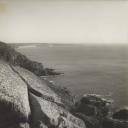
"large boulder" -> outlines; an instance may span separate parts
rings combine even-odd
[[[28,88],[29,92],[35,93],[33,94],[36,95],[45,99],[49,98],[52,102],[53,100],[59,104],[64,104],[61,102],[61,98],[48,86],[46,81],[41,79],[41,78],[37,76],[31,72],[25,69],[18,66],[12,66],[13,70],[19,75],[26,84]]]
[[[83,96],[80,100],[81,101],[76,102],[76,110],[74,111],[82,113],[88,116],[98,116],[102,118],[102,117],[107,116],[108,113],[110,108],[111,100],[109,100],[102,98],[102,97],[101,95],[93,94],[87,94]]]
[[[109,109],[111,103],[112,102],[108,100],[103,98],[102,97],[101,95],[93,94],[85,94],[77,103],[76,101],[75,108],[76,109],[72,110],[74,114],[75,115],[80,118],[83,119],[88,128],[99,128],[101,126],[101,122],[103,119],[104,118],[108,115]]]
[[[28,95],[28,90],[26,85],[22,79],[11,69],[10,65],[3,61],[0,61],[0,128],[7,128],[14,125],[18,124],[20,122],[28,122],[30,113],[31,113],[29,104]]]
[[[39,120],[43,122],[44,122],[44,124],[50,128],[86,128],[85,123],[80,119],[74,116],[69,112],[65,109],[60,106],[59,106],[55,103],[45,100],[44,100],[41,98],[36,96],[31,93],[30,94],[30,98],[32,113],[32,122],[36,122],[35,123]]]

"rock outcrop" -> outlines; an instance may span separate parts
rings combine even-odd
[[[15,66],[14,68],[13,66],[13,70],[18,73],[19,76],[22,77],[22,78],[27,85],[28,86],[30,103],[31,108],[32,112],[32,117],[31,119],[32,125],[37,124],[38,121],[40,121],[50,128],[53,127],[57,127],[57,128],[61,125],[62,128],[66,127],[69,128],[75,128],[73,127],[80,128],[85,128],[85,126],[84,122],[76,117],[75,117],[69,112],[65,109],[63,102],[62,102],[60,97],[50,88],[47,85],[47,83],[32,73],[31,72],[19,67]]]
[[[75,115],[83,119],[86,124],[88,128],[97,128],[101,127],[101,125],[102,119],[103,119],[107,116],[109,111],[109,107],[111,103],[110,101],[103,98],[99,95],[93,94],[86,94],[88,95],[84,95],[79,102],[77,102],[75,106],[75,110],[73,110],[75,113]]]
[[[32,122],[38,121],[39,120],[45,123],[45,125],[49,127],[50,128],[54,127],[57,128],[85,128],[85,126],[84,122],[80,119],[74,116],[69,112],[65,109],[52,102],[50,102],[46,100],[41,100],[43,99],[36,96],[31,93],[30,92],[30,96],[33,115],[33,120]],[[39,104],[37,107],[37,103]]]
[[[98,116],[98,118],[101,118],[107,116],[108,114],[111,103],[111,101],[109,100],[105,100],[107,99],[102,98],[102,96],[94,94],[86,94],[88,95],[84,95],[79,102],[76,103],[76,111],[84,114],[88,116]]]
[[[128,121],[128,108],[122,108],[120,109],[113,114],[113,118],[116,119],[121,120]]]
[[[113,113],[111,117],[106,117],[103,121],[103,125],[102,123],[103,128],[109,128],[107,127],[112,128],[128,128],[128,109],[126,108],[122,108]]]
[[[113,112],[111,109],[111,103],[113,102],[112,100],[108,100],[104,98],[103,97],[103,96],[95,94],[87,94],[83,96],[80,101],[76,103],[74,113],[74,115],[84,120],[85,124],[86,124],[87,128],[128,128],[128,112],[127,108],[124,108],[119,110],[114,113]]]
[[[30,107],[28,99],[28,90],[26,85],[18,75],[11,69],[10,65],[3,61],[0,61],[0,128],[8,128],[8,126],[18,124],[16,123],[28,122],[30,114],[31,114]]]
[[[0,82],[1,80],[0,87],[0,102],[1,106],[0,107],[0,128],[25,128],[30,127],[32,128],[37,127],[42,128],[40,127],[55,128],[86,128],[85,123],[80,119],[74,116],[68,111],[65,108],[63,103],[60,98],[54,91],[49,88],[45,82],[31,72],[27,70],[17,66],[14,66],[2,60],[0,62]],[[5,112],[4,116],[2,115],[1,117],[1,115],[4,111]]]

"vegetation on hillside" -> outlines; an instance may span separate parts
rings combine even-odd
[[[19,66],[24,68],[32,72],[38,76],[53,75],[59,75],[62,73],[56,72],[55,73],[54,69],[46,68],[45,69],[43,65],[41,65],[43,64],[35,61],[33,61],[29,59],[24,55],[22,55],[22,54],[18,52],[13,48],[9,45],[3,42],[0,42],[0,58],[10,63],[11,64]]]

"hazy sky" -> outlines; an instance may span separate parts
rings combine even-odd
[[[20,42],[32,42],[53,43],[128,43],[128,1],[126,0],[121,1],[117,0],[88,0],[31,0],[0,0],[0,41],[13,42],[15,43]]]

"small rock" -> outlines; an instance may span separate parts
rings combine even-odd
[[[128,108],[123,108],[119,110],[113,114],[113,118],[116,119],[123,120],[127,120],[128,122]]]

